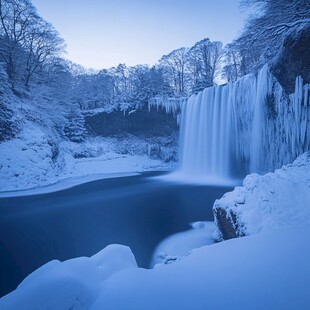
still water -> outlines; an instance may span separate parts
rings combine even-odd
[[[142,175],[119,178],[99,180],[80,185],[69,189],[52,193],[39,195],[0,199],[0,297],[12,290],[29,274],[43,264],[53,259],[64,260],[79,256],[91,256],[99,251],[109,244],[116,243],[130,246],[140,267],[148,267],[151,260],[151,256],[156,245],[167,236],[188,229],[191,222],[205,220],[213,220],[212,207],[214,200],[221,197],[225,192],[230,191],[231,187],[180,184],[160,181],[153,177],[155,173],[147,173]]]

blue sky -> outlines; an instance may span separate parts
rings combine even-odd
[[[86,67],[98,69],[107,68],[122,63],[129,65],[144,64],[154,65],[161,56],[170,52],[174,49],[184,46],[191,46],[196,42],[206,37],[212,40],[218,40],[228,43],[241,31],[245,15],[239,11],[239,0],[108,0],[32,0],[33,3],[41,16],[53,24],[67,43],[67,58]]]

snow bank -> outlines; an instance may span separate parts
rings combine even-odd
[[[0,300],[0,307],[2,310],[9,309],[22,309],[26,310],[41,309],[88,309],[100,292],[101,283],[118,272],[125,269],[138,268],[135,259],[131,251],[128,247],[119,245],[110,245],[92,257],[82,257],[61,262],[56,260],[50,262],[44,265],[28,276],[18,287],[15,291]]]
[[[137,268],[131,253],[126,247],[112,246],[92,258],[80,258],[62,262],[52,262],[42,267],[31,275],[13,292],[0,300],[1,310],[30,309],[50,310],[75,309],[116,309],[125,310],[185,309],[295,309],[305,309],[309,306],[310,298],[308,282],[310,277],[310,251],[307,245],[310,232],[310,226],[290,229],[286,228],[243,238],[239,238],[203,247],[192,252],[192,254],[177,262],[149,270]]]
[[[246,177],[243,182],[243,186],[234,188],[234,191],[227,193],[220,199],[215,201],[213,208],[218,229],[219,229],[219,238],[229,239],[229,238],[247,235],[252,235],[271,228],[292,227],[306,225],[310,225],[310,153],[308,152],[299,157],[291,164],[284,166],[273,173],[269,173],[264,175],[252,174]]]
[[[0,144],[0,191],[21,189],[31,187],[52,183],[56,176],[57,172],[57,166],[53,160],[52,144],[43,131],[38,128],[40,127],[32,128],[27,127],[21,132],[16,139],[7,141]]]
[[[176,163],[172,161],[166,163],[159,159],[152,159],[147,155],[148,151],[147,143],[141,139],[136,139],[131,145],[129,141],[120,140],[116,138],[99,138],[89,139],[82,143],[76,143],[65,141],[60,142],[56,145],[39,126],[28,126],[14,139],[0,143],[0,192],[15,191],[41,187],[57,183],[59,185],[50,189],[52,191],[62,189],[67,187],[64,180],[68,180],[70,187],[88,180],[84,177],[89,177],[95,175],[95,179],[109,177],[113,174],[118,175],[120,174],[137,173],[148,171],[172,170]],[[44,192],[49,191],[45,187]]]

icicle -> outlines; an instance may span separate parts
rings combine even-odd
[[[159,108],[163,108],[167,114],[171,113],[174,115],[178,115],[182,109],[183,106],[187,100],[187,98],[185,97],[174,98],[162,97],[154,97],[156,98],[151,98],[148,103],[148,110],[150,111],[152,107],[155,107],[159,112]]]

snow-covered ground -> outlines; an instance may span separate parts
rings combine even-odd
[[[176,137],[151,137],[147,138],[137,137],[130,134],[116,137],[100,137],[92,138],[88,136],[83,143],[70,142],[68,137],[64,136],[64,128],[68,123],[68,114],[70,110],[68,98],[55,94],[44,85],[28,93],[23,99],[11,94],[7,95],[6,104],[10,109],[13,115],[11,120],[14,125],[14,134],[7,138],[8,140],[0,143],[0,192],[16,191],[40,187],[61,182],[62,186],[66,187],[64,180],[73,178],[75,184],[84,182],[94,175],[95,179],[109,177],[113,174],[126,173],[136,173],[154,170],[170,170],[174,169],[176,157]],[[71,185],[73,180],[68,180]]]
[[[53,261],[45,265],[26,278],[15,291],[0,300],[0,310],[65,309],[117,309],[121,310],[158,309],[269,309],[307,309],[310,303],[309,281],[310,277],[310,253],[308,238],[310,234],[310,226],[286,229],[282,228],[251,236],[231,240],[203,247],[194,251],[188,256],[171,264],[162,264],[151,270],[138,268],[129,248],[117,245],[109,246],[91,258],[81,257],[63,262]]]
[[[95,179],[109,177],[114,173],[117,177],[121,173],[128,175],[128,173],[135,173],[154,170],[173,170],[175,163],[171,162],[165,163],[159,159],[153,159],[148,156],[148,152],[149,144],[141,139],[125,139],[121,140],[117,138],[91,138],[82,143],[75,143],[66,141],[62,141],[56,146],[52,143],[41,128],[35,125],[33,128],[27,127],[14,139],[4,142],[0,144],[0,192],[15,191],[45,186],[56,183],[64,187],[74,184],[82,183],[90,179]],[[67,186],[64,179],[70,179]],[[60,186],[49,189],[55,191]],[[49,191],[45,187],[44,192]]]
[[[153,267],[157,264],[163,263],[168,264],[176,261],[182,259],[186,256],[190,254],[193,249],[199,248],[205,245],[210,245],[214,243],[213,235],[215,227],[214,222],[196,222],[191,224],[192,228],[189,230],[183,232],[177,233],[164,239],[156,248],[153,254],[151,265]]]

